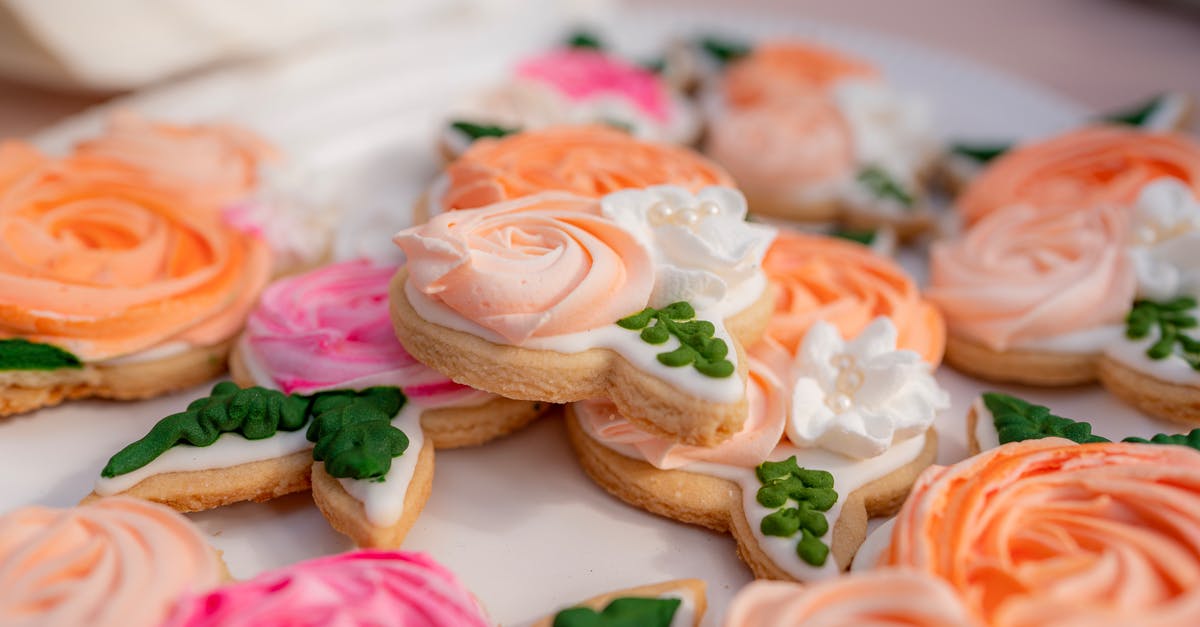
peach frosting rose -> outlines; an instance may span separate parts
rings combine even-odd
[[[722,78],[722,88],[727,102],[735,108],[756,106],[768,101],[789,100],[798,95],[816,92],[826,92],[839,80],[851,78],[877,79],[881,74],[869,63],[832,49],[813,44],[791,41],[776,41],[757,44],[750,54],[732,63]]]
[[[39,506],[22,508],[0,517],[0,624],[15,627],[86,625],[90,627],[157,627],[166,619],[177,600],[183,595],[204,592],[220,583],[222,568],[214,551],[185,517],[164,506],[127,497],[111,497],[63,511]]]
[[[956,240],[935,243],[931,252],[931,283],[925,295],[940,307],[952,333],[1002,351],[1019,344],[1122,321],[1133,301],[1136,288],[1135,272],[1126,252],[1129,212],[1113,206],[1098,206],[1082,209],[1044,209],[1026,205],[1015,205],[988,215]]]
[[[788,582],[760,580],[747,585],[733,599],[724,623],[725,627],[762,627],[771,625],[817,627],[907,626],[916,627],[983,627],[968,612],[951,587],[941,580],[916,570],[889,568],[853,574],[811,585]]]
[[[718,166],[690,149],[640,140],[622,131],[602,126],[564,126],[522,132],[496,140],[479,140],[446,170],[448,185],[439,202],[445,210],[476,208],[545,191],[564,191],[595,199],[618,190],[661,185],[678,185],[694,192],[711,185],[734,187],[732,179]]]
[[[120,161],[145,172],[148,180],[158,185],[175,188],[191,204],[201,207],[222,208],[230,203],[247,198],[258,186],[260,163],[278,157],[273,147],[254,133],[232,125],[206,124],[187,126],[147,121],[127,109],[113,114],[103,135],[76,144],[75,154]]]
[[[1200,453],[1182,446],[1110,443],[1079,445],[1064,439],[1049,438],[1007,444],[948,467],[933,466],[921,475],[896,520],[889,551],[881,559],[882,564],[919,569],[949,582],[971,611],[989,625],[1004,627],[1047,625],[1180,625],[1195,625],[1200,613]]]
[[[210,345],[229,338],[238,330],[270,271],[269,251],[263,243],[226,225],[217,211],[194,206],[174,188],[157,186],[154,174],[108,159],[78,155],[55,161],[37,155],[37,165],[29,168],[30,148],[0,150],[0,174],[17,170],[10,159],[21,159],[23,172],[0,191],[0,337],[19,337],[60,346],[86,361],[97,361],[141,351],[168,340],[181,340],[194,345]]]
[[[899,332],[897,348],[913,350],[934,366],[940,362],[945,344],[945,325],[937,309],[923,300],[915,283],[895,261],[877,255],[865,246],[835,238],[781,230],[764,260],[763,268],[775,292],[776,309],[766,335],[795,354],[812,323],[821,320],[834,324],[846,339],[856,337],[876,316],[890,317]]]
[[[608,325],[645,307],[653,287],[654,275],[650,254],[633,235],[602,216],[597,200],[558,192],[548,192],[473,210],[452,212],[436,216],[426,224],[401,231],[394,240],[408,258],[409,280],[418,291],[440,302],[467,319],[500,335],[503,339],[516,345],[530,338],[566,334]]]
[[[1123,126],[1098,126],[1078,130],[1046,140],[1018,147],[999,158],[974,181],[957,201],[958,209],[968,223],[974,223],[994,212],[1014,204],[1029,204],[1039,208],[1055,207],[1081,209],[1103,204],[1130,206],[1147,183],[1159,178],[1170,177],[1184,181],[1200,198],[1200,143],[1182,134],[1154,132]]]

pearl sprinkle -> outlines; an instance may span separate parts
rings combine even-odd
[[[658,201],[647,210],[647,218],[652,226],[674,225],[693,229],[701,223],[705,218],[717,216],[721,213],[720,207],[715,203],[710,201],[703,201],[697,207],[677,208],[664,201]]]
[[[834,413],[841,413],[851,409],[854,403],[853,397],[864,383],[864,375],[853,355],[842,353],[831,357],[831,364],[837,371],[835,382],[835,392],[826,398],[825,403]]]

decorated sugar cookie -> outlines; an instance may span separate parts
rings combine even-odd
[[[982,623],[970,614],[951,586],[940,579],[917,570],[904,568],[885,568],[810,585],[773,581],[754,581],[738,592],[726,614],[724,627],[758,627],[770,625],[820,625],[826,627],[858,627],[862,625],[903,625],[913,627],[984,627]]]
[[[298,395],[338,389],[360,389],[373,386],[395,386],[401,388],[409,402],[421,408],[421,429],[435,447],[446,448],[475,445],[508,434],[530,422],[551,406],[547,403],[511,400],[460,385],[414,360],[396,339],[388,314],[388,284],[397,267],[365,260],[355,260],[330,265],[308,273],[278,281],[265,290],[232,354],[230,369],[236,382],[245,387],[260,386]]]
[[[492,141],[479,142],[450,165],[433,184],[415,209],[416,223],[423,222],[426,217],[448,210],[476,208],[548,191],[560,191],[595,198],[617,191],[663,185],[681,186],[693,192],[709,186],[733,186],[733,179],[721,168],[696,152],[682,147],[638,139],[628,133],[606,126],[559,126],[521,132]]]
[[[117,452],[103,469],[88,500],[111,495],[127,495],[166,504],[180,511],[198,511],[246,500],[262,501],[311,488],[314,500],[334,528],[350,537],[361,547],[399,547],[429,497],[433,473],[434,446],[421,427],[422,407],[409,401],[398,387],[379,386],[358,390],[329,390],[306,396],[257,387],[243,389],[226,381],[215,386],[210,396],[193,401],[185,411],[161,419],[146,436]]]
[[[693,193],[682,187],[663,186],[615,193],[598,199],[551,191],[470,210],[440,214],[426,224],[400,232],[395,240],[407,257],[407,265],[394,279],[390,299],[398,339],[412,356],[458,382],[510,398],[546,402],[568,402],[592,398],[612,398],[630,419],[653,433],[699,445],[714,445],[738,430],[746,416],[745,380],[749,371],[740,346],[760,337],[769,317],[772,297],[760,265],[775,229],[745,222],[746,202],[735,189],[711,187]]]
[[[486,627],[492,624],[475,598],[451,572],[424,554],[388,551],[357,551],[306,561],[262,574],[250,580],[230,584],[202,595],[194,595],[181,601],[164,627],[232,627],[236,626],[281,627],[295,625],[393,625],[409,627]]]
[[[85,625],[97,627],[160,627],[181,595],[202,593],[218,585],[227,576],[223,562],[200,533],[187,519],[166,507],[131,498],[110,498],[69,509],[55,509],[33,505],[0,516],[0,623],[11,626]]]
[[[1185,131],[1194,109],[1193,97],[1181,92],[1167,92],[1126,109],[1110,112],[1097,117],[1093,123],[1131,126],[1154,132]],[[1006,141],[972,141],[951,143],[940,164],[941,178],[951,192],[957,193],[963,190],[992,163],[1005,154],[1019,147]]]
[[[980,623],[994,626],[1079,624],[1096,625],[1188,625],[1200,614],[1200,541],[1194,531],[1200,522],[1200,452],[1181,446],[1134,443],[1077,443],[1052,437],[1006,444],[951,466],[930,468],[921,476],[896,520],[880,565],[917,569],[947,582]]]
[[[730,171],[748,197],[753,212],[801,221],[840,219],[858,225],[890,224],[908,236],[931,226],[931,216],[925,202],[925,179],[939,152],[926,102],[889,86],[876,67],[866,61],[832,49],[797,41],[775,41],[760,44],[729,60],[716,80],[710,81],[704,97],[708,131],[704,150]]]
[[[76,398],[142,399],[194,385],[221,373],[227,353],[259,291],[271,275],[272,252],[266,241],[231,224],[222,214],[219,203],[248,192],[250,165],[258,155],[258,145],[243,146],[243,137],[201,127],[179,130],[186,138],[165,137],[176,130],[130,129],[118,122],[110,134],[84,144],[70,157],[50,158],[23,144],[10,142],[0,147],[0,415],[22,412]],[[165,159],[152,157],[167,145],[180,148]]]
[[[640,627],[698,627],[706,609],[705,583],[696,579],[684,579],[637,587],[601,595],[560,611],[533,623],[530,627],[595,627],[633,625]]]
[[[521,131],[562,125],[607,124],[628,132],[638,138],[684,145],[693,143],[700,133],[700,121],[690,102],[657,75],[610,52],[590,47],[563,47],[521,60],[504,82],[476,94],[455,108],[441,136],[441,151],[450,159],[460,156],[478,139],[500,137]]]

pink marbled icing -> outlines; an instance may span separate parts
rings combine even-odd
[[[626,98],[645,114],[661,124],[669,120],[670,103],[666,89],[657,76],[649,71],[615,57],[596,50],[570,48],[552,51],[526,60],[518,66],[516,73],[519,77],[543,82],[553,86],[570,99],[577,101],[613,94]]]

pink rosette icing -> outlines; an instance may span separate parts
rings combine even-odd
[[[786,417],[786,403],[779,378],[765,364],[752,356],[750,360],[747,386],[748,416],[743,428],[728,440],[715,447],[700,447],[681,444],[650,435],[623,418],[611,402],[604,400],[591,400],[575,403],[573,409],[583,428],[589,435],[600,443],[617,447],[634,447],[643,459],[657,468],[666,470],[679,468],[694,462],[709,462],[748,468],[758,465],[780,442],[784,432]]]
[[[1049,210],[1025,205],[1016,205],[988,214],[956,240],[934,244],[931,254],[931,285],[926,296],[941,308],[951,333],[1000,351],[1024,343],[1121,322],[1133,301],[1136,288],[1135,272],[1126,252],[1129,226],[1128,212],[1113,206]]]
[[[560,335],[594,329],[641,310],[648,302],[654,278],[651,256],[634,235],[601,215],[598,201],[561,192],[545,192],[476,209],[440,214],[425,224],[402,231],[394,239],[408,259],[409,282],[419,292],[449,307],[463,317],[500,335],[505,341],[518,345],[530,338]]]
[[[518,77],[548,84],[570,99],[578,102],[608,95],[617,95],[628,100],[647,116],[660,123],[666,123],[669,117],[670,101],[665,87],[654,73],[597,50],[570,48],[552,51],[526,60],[515,69]]]
[[[378,385],[399,386],[414,403],[429,407],[477,403],[492,395],[454,382],[412,358],[396,339],[388,311],[388,284],[397,267],[365,260],[354,260],[330,265],[311,272],[275,282],[263,292],[257,308],[248,319],[242,346],[251,361],[269,376],[277,387],[285,392],[306,394],[328,389],[369,387]]]
[[[307,626],[368,627],[484,627],[490,624],[476,601],[451,572],[424,554],[393,551],[356,551],[308,561],[263,574],[251,580],[226,586],[207,594],[182,601],[167,626],[172,627],[303,627]]]

